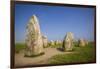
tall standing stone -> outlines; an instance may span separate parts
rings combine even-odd
[[[69,32],[65,35],[65,37],[63,41],[63,47],[64,51],[71,51],[73,48],[73,42],[74,38],[73,33]]]
[[[26,41],[26,47],[27,45],[25,55],[29,56],[36,55],[43,53],[43,45],[41,33],[38,19],[34,14],[30,19],[28,25],[27,23],[26,32],[26,38],[25,43]]]
[[[47,47],[48,45],[48,40],[46,36],[42,36],[43,42],[43,47]]]

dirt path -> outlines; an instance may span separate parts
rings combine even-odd
[[[55,55],[60,54],[68,54],[73,52],[64,52],[59,50],[55,48],[45,48],[44,52],[46,53],[44,55],[32,58],[33,57],[24,57],[24,53],[15,54],[15,66],[24,66],[33,65],[42,64],[46,64],[48,59]]]

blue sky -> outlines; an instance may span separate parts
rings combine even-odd
[[[80,7],[80,8],[75,7],[55,6],[38,5],[26,4],[15,4],[15,42],[24,42],[25,38],[26,26],[29,20],[32,15],[36,15],[38,17],[41,31],[42,34],[47,36],[48,38],[48,40],[62,40],[66,34],[67,32],[71,32],[75,35],[74,36],[75,39],[84,38],[88,40],[94,40],[94,8],[84,8]]]

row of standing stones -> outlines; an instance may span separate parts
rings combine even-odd
[[[63,41],[58,41],[60,40],[55,41],[51,40],[49,43],[47,37],[42,35],[40,29],[38,18],[34,15],[30,18],[30,19],[27,25],[26,30],[26,37],[25,41],[26,47],[25,52],[25,56],[34,56],[44,54],[44,48],[48,46],[48,44],[52,46],[53,45],[62,44],[62,47],[64,51],[68,51],[72,50],[74,46],[73,41],[74,43],[74,38],[73,33],[69,32],[66,34]],[[88,42],[82,39],[80,39],[79,42],[79,46],[86,46],[84,45],[88,44]]]

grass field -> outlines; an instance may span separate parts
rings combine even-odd
[[[95,62],[95,48],[92,43],[90,43],[85,47],[77,47],[79,46],[74,47],[74,48],[73,52],[77,52],[78,53],[68,54],[59,54],[54,56],[49,59],[49,64],[60,64],[73,63],[82,63],[91,62]]]
[[[74,63],[82,63],[91,62],[95,62],[95,47],[93,43],[89,43],[87,46],[83,47],[78,47],[76,44],[72,52],[76,52],[78,53],[66,54],[58,54],[54,56],[49,59],[48,58],[48,63],[51,64],[61,64]],[[21,50],[25,49],[25,44],[23,43],[16,43],[15,46],[15,53],[19,53]],[[49,46],[49,47],[56,48],[60,48],[63,46],[59,45],[55,46],[57,45],[53,46]]]
[[[15,53],[18,53],[22,50],[26,48],[24,47],[26,47],[24,43],[16,43],[15,46]]]

